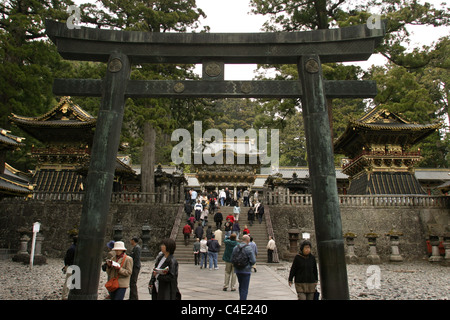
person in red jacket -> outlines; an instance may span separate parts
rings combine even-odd
[[[189,243],[189,241],[190,235],[192,231],[192,229],[189,223],[187,223],[183,228],[184,239],[186,247]]]
[[[229,222],[234,223],[235,219],[233,214],[229,214],[226,218],[226,221],[231,221]]]

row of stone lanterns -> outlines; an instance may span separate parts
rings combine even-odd
[[[17,231],[21,234],[20,243],[20,250],[11,258],[15,262],[21,262],[25,264],[30,263],[29,243],[31,239],[27,234],[31,232],[26,228],[22,228]],[[36,265],[41,265],[46,264],[47,260],[45,256],[42,253],[42,244],[44,240],[44,236],[38,232],[36,234],[34,251],[33,264]]]
[[[384,234],[389,237],[391,249],[391,253],[389,257],[389,261],[394,262],[402,262],[403,258],[399,251],[399,238],[404,234],[393,229],[392,229],[388,233]],[[369,264],[379,264],[381,260],[377,252],[376,244],[377,238],[380,236],[372,230],[363,236],[368,240],[369,248],[369,253],[367,257]],[[350,231],[343,235],[346,240],[347,248],[346,259],[347,263],[354,263],[358,261],[358,257],[356,255],[354,251],[354,239],[358,236]]]
[[[391,232],[384,234],[390,238],[391,253],[388,261],[395,262],[402,262],[404,258],[400,255],[399,248],[399,237],[404,235],[400,232],[396,231],[392,229]],[[379,264],[381,260],[377,252],[376,244],[377,238],[380,236],[372,230],[363,236],[368,240],[369,248],[369,254],[367,255],[367,259],[370,264]],[[359,260],[354,251],[354,241],[357,236],[356,234],[351,232],[347,232],[344,236],[347,245],[346,262],[349,263],[355,263]]]
[[[432,252],[429,258],[430,262],[450,261],[450,233],[448,236],[444,236],[444,240],[443,244],[445,249],[445,257],[440,256],[439,245],[440,241],[438,236],[430,236],[430,244],[432,247]],[[393,229],[384,235],[388,236],[390,241],[391,253],[389,257],[389,261],[394,262],[402,262],[403,258],[399,250],[399,239],[404,234]],[[369,264],[378,264],[382,261],[377,253],[376,242],[379,235],[371,230],[371,231],[363,236],[367,238],[369,246],[369,253],[367,257]],[[355,233],[347,232],[344,236],[347,245],[346,260],[347,263],[354,263],[358,262],[358,258],[355,253],[354,248],[354,241],[357,236]]]

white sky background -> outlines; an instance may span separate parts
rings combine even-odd
[[[201,26],[209,26],[211,33],[251,32],[261,32],[262,25],[270,18],[260,15],[250,14],[251,9],[249,4],[250,0],[196,0],[197,7],[202,9],[208,17],[199,21],[202,22]],[[408,26],[408,30],[411,34],[411,47],[420,47],[423,45],[430,45],[439,38],[450,34],[450,27],[439,27],[439,28],[419,26]],[[256,65],[225,65],[225,80],[251,80],[255,75]],[[386,59],[380,55],[374,53],[368,61],[360,62],[350,62],[344,64],[351,64],[358,65],[365,69],[373,65],[381,65],[386,63]],[[435,8],[441,7],[442,0],[427,0],[426,2],[433,4]],[[200,65],[196,70],[201,75]],[[423,3],[426,1],[418,1]]]
[[[197,7],[202,9],[208,17],[205,19],[201,19],[201,29],[205,26],[210,26],[210,33],[261,32],[262,24],[270,18],[260,15],[250,14],[249,0],[196,0]],[[410,47],[412,48],[424,45],[430,45],[441,37],[445,36],[450,34],[450,27],[441,27],[437,28],[418,26],[408,26],[408,29],[411,33],[411,40]],[[256,64],[250,65],[225,65],[225,80],[250,80],[255,76]],[[358,65],[365,69],[374,64],[379,65],[386,63],[385,58],[380,55],[373,54],[368,61],[345,63]],[[437,8],[442,7],[441,3],[446,0],[426,0]],[[88,2],[94,3],[96,0],[73,0],[77,5]],[[201,65],[196,67],[196,73],[201,74]],[[421,3],[426,2],[422,0]]]

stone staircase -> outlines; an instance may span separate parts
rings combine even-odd
[[[239,235],[239,241],[241,241],[245,224],[250,231],[250,235],[256,244],[258,249],[257,264],[267,264],[267,251],[266,246],[268,242],[268,236],[265,216],[264,214],[261,225],[256,218],[252,226],[248,223],[247,214],[249,207],[241,206],[241,213],[238,221],[241,231]],[[195,240],[192,234],[189,240],[189,244],[186,246],[184,242],[184,238],[182,230],[186,223],[185,214],[180,223],[176,239],[176,246],[175,257],[179,263],[194,263],[193,246]],[[223,263],[222,257],[225,247],[223,240],[225,235],[224,228],[224,221],[222,224],[222,245],[218,257],[218,262]],[[220,208],[225,221],[226,216],[233,213],[233,207],[227,207],[225,206]],[[209,213],[208,220],[208,225],[211,225],[212,230],[216,230],[216,225],[213,219],[214,215]],[[205,225],[204,231],[206,234],[207,225]]]

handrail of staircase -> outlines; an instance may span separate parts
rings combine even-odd
[[[171,233],[170,238],[174,240],[175,241],[177,237],[178,232],[182,217],[183,217],[184,213],[184,204],[179,206],[177,215],[174,222]]]
[[[269,236],[272,236],[273,240],[276,241],[275,236],[273,230],[271,219],[270,211],[268,206],[265,206],[264,209],[264,215],[265,213],[267,231]],[[273,254],[273,262],[279,262],[279,258],[277,248],[277,246],[276,245]]]

